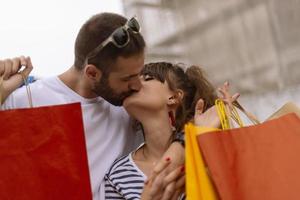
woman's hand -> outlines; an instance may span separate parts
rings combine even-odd
[[[173,200],[178,199],[179,196],[184,192],[185,180],[184,166],[182,165],[173,170],[170,171],[171,164],[172,162],[170,158],[168,158],[164,160],[165,161],[159,163],[154,169],[152,174],[145,183],[145,184],[142,195],[141,196],[141,200]]]
[[[231,95],[229,89],[229,82],[225,82],[222,86],[223,87],[218,88],[218,92],[219,91],[221,95],[219,97],[231,110],[233,107],[233,102],[234,102],[238,99],[240,95],[239,93],[235,93],[234,95]]]
[[[195,108],[194,123],[197,126],[201,127],[205,127],[218,128],[220,125],[220,121],[219,117],[217,113],[216,106],[212,106],[212,107],[208,109],[203,113],[204,106],[204,102],[203,99],[199,99],[197,103]]]
[[[220,120],[216,109],[216,105],[208,109],[203,113],[204,109],[204,101],[201,99],[199,99],[195,107],[194,124],[197,126],[208,127],[215,128],[219,128],[221,124],[220,125]],[[218,97],[231,109],[233,108],[233,102],[237,100],[241,94],[237,93],[233,95],[231,95],[229,91],[229,84],[230,83],[226,82],[217,90],[222,94]]]

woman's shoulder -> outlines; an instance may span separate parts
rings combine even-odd
[[[106,175],[107,176],[113,178],[119,177],[123,177],[123,175],[137,174],[139,173],[138,171],[132,162],[132,159],[131,154],[133,153],[131,153],[118,159],[113,163]]]
[[[114,162],[110,169],[105,176],[105,189],[107,194],[118,193],[125,199],[133,199],[133,197],[135,197],[134,199],[140,199],[140,195],[144,186],[144,178],[136,168],[134,164],[130,153],[129,155],[121,157]]]
[[[123,156],[114,161],[112,165],[107,173],[107,175],[111,175],[115,173],[117,171],[122,169],[126,169],[127,168],[123,166],[130,166],[127,164],[130,164],[130,160],[129,158],[130,154]]]
[[[134,153],[144,145],[145,144],[141,144],[137,149],[131,152],[127,155],[123,156],[118,159],[114,161],[112,165],[106,174],[106,176],[112,176],[115,174],[125,172],[139,173],[139,171],[136,166],[134,162],[132,157]]]

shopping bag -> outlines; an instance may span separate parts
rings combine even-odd
[[[279,109],[269,117],[266,119],[269,120],[274,119],[279,117],[285,115],[285,114],[294,113],[299,117],[300,117],[300,108],[295,104],[291,102],[288,102],[286,103]]]
[[[207,165],[213,183],[219,196],[223,200],[271,200],[294,199],[300,199],[300,195],[299,191],[300,187],[300,158],[299,154],[300,150],[300,120],[296,114],[292,113],[257,125],[212,132],[207,133],[197,136],[198,143],[206,165]]]
[[[185,160],[186,174],[186,195],[189,200],[213,200],[218,199],[215,191],[209,176],[207,173],[207,170],[202,158],[201,152],[199,150],[197,142],[197,135],[207,131],[211,131],[216,130],[211,128],[203,128],[197,127],[190,123],[185,126],[185,156],[186,162]]]
[[[0,111],[0,200],[53,200],[62,199],[83,200],[92,199],[84,134],[81,107],[79,103],[73,104],[10,110],[4,111]]]

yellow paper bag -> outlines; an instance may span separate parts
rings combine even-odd
[[[214,131],[218,129],[212,128],[197,127],[190,123],[185,126],[186,148],[185,147],[186,168],[186,192],[188,200],[214,200],[218,199],[209,176],[200,151],[197,143],[196,136],[205,132]]]

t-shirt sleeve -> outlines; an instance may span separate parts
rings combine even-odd
[[[30,106],[28,98],[29,98],[26,91],[26,87],[24,86],[20,88],[19,88],[13,92],[13,93],[9,95],[1,106],[1,110],[6,110],[20,108],[29,108]]]
[[[119,190],[118,190],[116,185],[113,182],[107,174],[105,177],[105,199],[120,199],[124,200],[125,199],[121,194]]]
[[[9,95],[1,106],[1,110],[5,110],[12,109],[15,107],[14,104],[14,91],[13,93]]]

